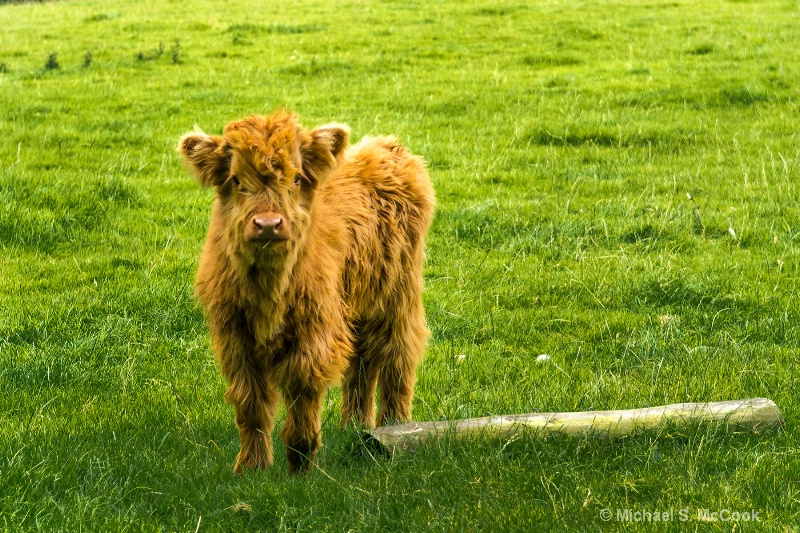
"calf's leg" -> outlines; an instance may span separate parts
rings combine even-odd
[[[306,473],[321,442],[321,411],[325,388],[321,387],[317,389],[311,389],[289,390],[283,393],[287,409],[287,417],[281,432],[282,440],[285,444],[290,471],[294,473]]]
[[[411,361],[398,358],[389,362],[382,370],[379,380],[380,398],[380,408],[378,416],[378,424],[383,425],[407,422],[411,420],[411,408],[416,377],[415,375],[416,365]]]
[[[414,386],[416,381],[416,370],[423,357],[428,331],[425,326],[423,306],[421,300],[415,300],[391,317],[387,317],[388,325],[384,343],[379,347],[375,356],[380,364],[378,386],[380,391],[378,421],[380,425],[410,421]]]
[[[344,374],[342,386],[342,403],[341,426],[344,427],[353,421],[365,428],[374,427],[375,423],[374,415],[375,401],[375,395],[378,378],[378,369],[376,364],[368,357],[368,353],[361,339],[357,339],[356,355],[351,361]]]
[[[242,377],[240,382],[231,382],[225,398],[234,405],[236,423],[239,430],[240,442],[240,448],[234,469],[238,474],[248,468],[262,469],[270,466],[273,461],[273,446],[271,434],[273,427],[275,414],[279,399],[279,394],[268,382],[257,376],[248,376],[248,380]]]

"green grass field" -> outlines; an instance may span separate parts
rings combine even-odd
[[[800,204],[798,131],[800,15],[795,1],[490,2],[462,1],[321,2],[76,0],[0,5],[0,526],[3,531],[598,531],[603,530],[798,531],[800,522]],[[306,477],[291,477],[279,443],[273,469],[240,477],[231,473],[239,439],[191,289],[214,194],[198,188],[174,151],[178,137],[196,125],[216,133],[230,120],[283,107],[297,111],[306,127],[333,121],[349,123],[355,137],[393,132],[428,161],[439,202],[426,261],[426,307],[432,336],[415,395],[415,420],[436,420],[521,412],[622,409],[682,402],[769,396],[785,413],[786,430],[762,435],[734,434],[721,427],[673,428],[629,439],[442,440],[408,456],[371,457],[354,431],[338,430],[339,390],[328,394],[318,464]],[[603,521],[602,509],[675,513],[672,522]],[[758,513],[759,522],[714,521],[697,515],[699,510]]]

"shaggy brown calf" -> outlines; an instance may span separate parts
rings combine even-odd
[[[410,154],[392,137],[366,139],[348,149],[349,129],[336,123],[305,132],[297,123],[295,114],[280,112],[268,117],[252,117],[227,124],[221,137],[194,131],[181,138],[178,149],[203,186],[214,186],[216,194],[208,235],[196,279],[196,292],[208,315],[214,352],[229,383],[225,398],[234,405],[241,443],[235,469],[268,467],[272,462],[272,427],[280,395],[288,408],[282,435],[291,471],[306,471],[320,443],[322,399],[327,389],[342,380],[342,425],[352,421],[373,427],[376,386],[380,391],[378,422],[409,421],[416,369],[421,360],[427,335],[421,298],[424,240],[434,211],[434,192],[421,159]]]

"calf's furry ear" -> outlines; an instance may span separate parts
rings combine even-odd
[[[303,169],[307,176],[316,183],[322,181],[337,164],[349,143],[350,129],[346,124],[328,124],[314,129],[307,134],[301,143],[301,151],[303,163]]]
[[[179,141],[177,150],[183,157],[185,163],[196,175],[202,187],[220,186],[227,180],[230,167],[230,154],[227,148],[227,144],[222,137],[208,135],[200,130],[185,134]]]

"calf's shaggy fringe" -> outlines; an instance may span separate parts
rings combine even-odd
[[[241,446],[234,470],[268,467],[273,461],[271,435],[277,406],[281,396],[287,407],[287,417],[281,432],[292,472],[305,472],[320,443],[322,399],[327,389],[341,381],[343,395],[341,425],[353,422],[369,427],[375,425],[375,393],[379,389],[379,424],[410,421],[415,374],[428,336],[421,297],[424,242],[434,210],[434,192],[421,158],[411,155],[394,137],[366,138],[350,148],[348,126],[332,124],[305,131],[292,113],[281,111],[266,117],[254,116],[227,124],[221,137],[195,131],[182,137],[177,148],[202,185],[215,188],[216,198],[196,280],[196,294],[205,309],[210,326],[213,349],[229,385],[224,398],[234,405]]]

